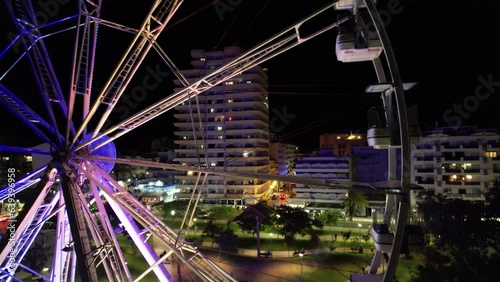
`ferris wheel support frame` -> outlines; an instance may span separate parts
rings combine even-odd
[[[383,282],[392,282],[394,279],[403,241],[406,223],[408,219],[408,215],[410,208],[410,203],[409,199],[410,191],[410,145],[409,128],[403,84],[393,49],[382,20],[373,0],[365,0],[366,7],[378,33],[386,57],[387,63],[390,73],[392,86],[388,95],[395,95],[397,114],[399,121],[402,160],[401,165],[401,192],[398,196],[399,204],[397,211],[396,228],[392,247],[387,268],[383,278]],[[387,80],[378,59],[374,63],[374,67],[380,83],[388,82],[382,80]],[[391,147],[388,152],[393,155],[396,151]],[[388,174],[391,176],[392,172]]]

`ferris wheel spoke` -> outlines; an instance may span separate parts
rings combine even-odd
[[[76,163],[73,164],[83,173],[84,173],[89,180],[99,186],[109,204],[114,211],[120,221],[123,225],[134,242],[150,266],[154,264],[158,261],[158,257],[150,245],[148,244],[131,215],[127,212],[125,207],[117,203],[113,196],[115,189],[123,188],[116,183],[114,184],[119,186],[111,187],[106,185],[103,181],[97,179],[101,179],[96,177],[97,174],[101,177],[106,177],[105,173],[96,166],[86,161],[85,165],[86,169],[82,166]],[[154,272],[160,281],[174,281],[163,264],[160,264],[155,267]],[[89,170],[94,172],[92,174]]]
[[[100,105],[106,105],[106,109],[93,131],[93,137],[95,137],[101,129],[117,103],[122,94],[149,51],[156,40],[182,2],[182,0],[163,0],[156,1],[147,16],[119,63],[106,83],[104,89],[99,95],[82,124],[77,132],[77,137],[81,134]],[[73,140],[73,145],[77,142]]]
[[[12,6],[6,0],[8,10],[27,51],[29,62],[33,70],[37,86],[40,90],[50,123],[56,136],[59,146],[62,146],[63,141],[60,137],[58,126],[51,103],[56,103],[60,106],[63,116],[67,116],[68,109],[57,78],[41,35],[38,26],[35,12],[31,2],[25,1],[16,1],[16,5]]]
[[[10,213],[10,225],[16,226],[10,236],[12,242],[5,245],[0,255],[1,270],[14,274],[18,266],[20,266],[22,259],[38,234],[41,229],[43,224],[49,217],[48,217],[59,199],[60,193],[56,193],[49,203],[44,203],[44,201],[50,192],[55,181],[55,177],[57,174],[57,169],[47,169],[45,178],[38,184],[37,191],[39,191],[39,195],[30,206],[27,212],[18,224],[16,224],[17,220],[15,217],[14,213]],[[17,204],[8,200],[8,206]],[[11,197],[10,199],[15,199]]]
[[[85,1],[80,1],[77,26],[82,28],[77,28],[74,49],[71,79],[71,85],[69,93],[69,103],[65,139],[68,146],[70,141],[70,130],[76,139],[76,133],[74,128],[74,124],[72,120],[75,100],[77,95],[83,96],[82,111],[82,121],[88,115],[90,104],[95,58],[95,54],[97,41],[98,27],[99,23],[92,20],[92,17],[100,17],[101,1],[93,2],[87,0]],[[82,133],[86,136],[85,127]]]
[[[73,249],[71,246],[72,241],[66,209],[65,208],[64,197],[59,197],[58,207],[59,207],[56,214],[57,216],[54,239],[54,248],[51,266],[50,271],[50,281],[54,282],[67,281],[67,277],[70,264],[71,253]],[[62,193],[62,189],[60,186],[59,193]]]
[[[122,281],[132,281],[132,276],[126,264],[124,255],[122,251],[113,228],[109,220],[109,216],[101,199],[101,194],[97,188],[96,183],[90,181],[90,185],[98,211],[93,213],[92,214],[96,217],[95,219],[97,232],[105,239],[105,244],[110,244],[109,248],[111,249],[106,258],[110,263],[111,272],[109,274],[112,276],[119,276]]]
[[[332,189],[356,191],[377,194],[399,194],[398,189],[372,189],[371,186],[363,186],[351,183],[347,180],[343,181],[339,179],[337,184],[332,184],[322,179],[316,179],[303,177],[274,175],[270,174],[233,171],[210,169],[201,169],[197,167],[191,167],[175,164],[161,163],[149,161],[137,160],[121,158],[113,158],[101,156],[78,156],[77,158],[107,162],[124,164],[141,167],[149,167],[188,172],[204,173],[229,177],[248,179],[255,179],[269,181],[275,181],[287,183],[296,183],[315,186],[324,187]]]
[[[3,151],[13,152],[17,153],[30,154],[49,155],[52,155],[52,153],[48,151],[44,151],[36,149],[29,148],[25,148],[8,146],[0,145],[0,152]]]
[[[0,104],[2,104],[22,122],[26,125],[46,143],[52,144],[56,141],[49,138],[47,134],[43,132],[39,127],[43,128],[51,133],[54,133],[50,124],[40,117],[36,112],[31,109],[22,101],[15,95],[4,86],[5,85],[0,84]],[[63,138],[60,135],[59,138]]]
[[[15,183],[10,183],[4,187],[0,191],[0,201],[3,201],[32,186],[43,180],[43,172],[47,173],[48,166],[46,165],[32,172],[26,176],[15,181]]]
[[[260,44],[229,63],[219,68],[185,88],[161,100],[110,128],[101,134],[82,144],[77,149],[81,149],[101,137],[105,135],[110,138],[94,146],[94,150],[116,139],[181,104],[185,102],[192,97],[210,89],[215,86],[228,80],[242,72],[247,70],[270,59],[336,27],[349,19],[350,16],[341,19],[332,23],[305,37],[301,36],[299,29],[303,24],[320,14],[331,8],[335,4],[330,4]]]
[[[202,279],[206,279],[210,281],[236,281],[231,276],[200,253],[196,248],[182,240],[178,241],[178,234],[159,219],[134,197],[101,169],[92,163],[87,161],[86,165],[94,168],[96,175],[103,179],[99,182],[95,176],[84,170],[84,172],[88,178],[97,183],[102,183],[101,186],[104,195],[123,224],[128,224],[131,222],[127,218],[132,217],[145,226],[145,228],[154,234],[170,248],[181,262],[195,274]],[[140,241],[141,237],[139,231],[136,227],[128,226],[134,235],[129,232],[132,238],[139,236],[134,240],[139,247],[145,243]],[[156,254],[145,251],[143,254],[150,266],[158,261]],[[183,254],[184,251],[189,252],[192,256],[188,258]],[[76,164],[77,168],[81,166]]]

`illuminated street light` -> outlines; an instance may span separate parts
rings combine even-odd
[[[272,243],[273,235],[275,234],[271,233],[270,234],[271,242],[270,246],[271,244],[270,248],[272,251]]]

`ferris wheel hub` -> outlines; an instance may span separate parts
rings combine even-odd
[[[94,141],[87,146],[75,152],[77,154],[80,156],[99,156],[112,158],[116,158],[117,154],[116,152],[116,148],[113,142],[111,141],[100,147],[94,150],[98,145],[105,141],[106,141],[110,138],[104,134],[103,136]],[[109,174],[112,170],[115,164],[114,162],[95,160],[94,161],[95,164],[104,171]],[[85,143],[93,138],[93,133],[90,131],[80,143]]]

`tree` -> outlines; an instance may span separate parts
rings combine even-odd
[[[246,232],[256,234],[257,252],[257,257],[259,257],[260,251],[260,230],[264,230],[267,226],[271,226],[273,223],[271,216],[274,212],[272,208],[268,206],[266,201],[261,201],[256,204],[247,206],[240,214],[233,219],[233,222],[235,222],[239,225],[243,232]]]
[[[319,215],[319,220],[321,220],[325,225],[329,225],[331,229],[331,226],[336,224],[337,223],[339,218],[341,218],[341,214],[340,211],[336,210],[327,210]]]
[[[497,219],[500,215],[500,210],[498,206],[500,202],[500,189],[497,183],[485,196],[485,202],[477,201],[466,201],[458,199],[449,199],[443,196],[426,197],[419,203],[418,207],[424,218],[426,232],[431,236],[432,244],[426,248],[424,264],[418,268],[413,281],[440,281],[460,279],[460,281],[497,281],[497,268],[500,263],[500,223]]]
[[[287,239],[289,244],[293,243],[294,240],[297,234],[304,236],[307,234],[312,234],[315,232],[314,227],[320,228],[324,227],[322,223],[319,219],[314,219],[310,218],[308,213],[302,208],[299,207],[281,206],[276,210],[276,224],[279,228],[278,233],[282,235]]]
[[[132,182],[137,179],[141,179],[145,177],[146,173],[146,169],[145,167],[133,166],[124,164],[120,164],[116,163],[114,167],[112,174],[116,180],[120,180],[127,181],[128,184],[131,184],[126,180],[130,179]]]
[[[368,205],[368,201],[365,194],[360,192],[354,191],[349,191],[343,203],[346,211],[351,221],[356,212],[356,209],[364,208]]]
[[[163,218],[166,219],[171,219],[172,217],[172,211],[174,211],[175,216],[180,218],[184,217],[189,201],[187,200],[176,200],[174,201],[161,203],[158,207],[160,211]],[[197,207],[195,212],[195,216],[200,213],[201,209]],[[192,211],[193,203],[191,203],[191,207],[190,211]]]
[[[209,218],[212,219],[232,219],[239,214],[237,209],[231,206],[215,206],[209,209]]]
[[[234,234],[234,231],[230,229],[225,229],[216,236],[214,241],[219,245],[219,256],[220,258],[220,253],[221,251],[228,252],[234,252],[236,249],[238,236]]]
[[[203,235],[207,237],[212,238],[212,248],[215,241],[215,238],[221,234],[222,230],[222,228],[221,227],[214,224],[212,220],[209,220],[209,221],[202,232]]]

